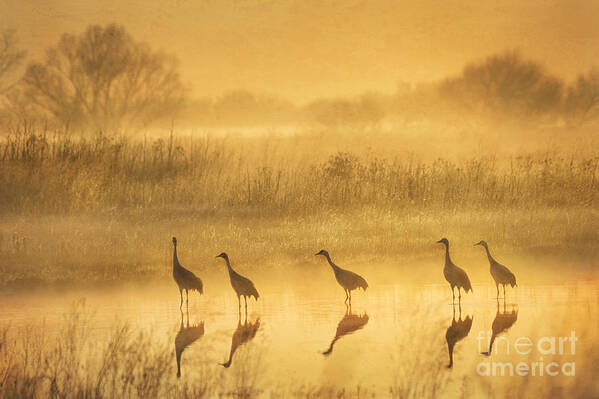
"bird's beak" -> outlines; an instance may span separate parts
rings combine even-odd
[[[221,257],[222,256],[218,255],[216,256],[214,257],[217,258]]]
[[[473,245],[475,246],[481,245],[481,242],[479,242],[475,244]]]
[[[316,256],[320,255],[320,251],[319,253],[317,253],[313,256]]]
[[[435,243],[443,243],[441,242],[443,241],[439,240]]]

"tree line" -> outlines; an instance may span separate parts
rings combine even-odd
[[[467,65],[460,74],[426,85],[400,85],[393,95],[371,93],[351,98],[318,99],[307,104],[297,105],[287,99],[239,90],[214,98],[205,97],[191,98],[182,81],[175,57],[153,49],[147,43],[136,41],[121,25],[109,24],[104,26],[92,25],[80,34],[63,34],[55,45],[47,49],[44,59],[26,62],[27,54],[19,46],[15,31],[0,32],[0,126],[4,132],[29,129],[41,125],[65,132],[90,131],[110,133],[140,130],[159,121],[180,119],[192,125],[240,126],[307,123],[328,126],[372,126],[386,119],[432,119],[453,115],[539,121],[550,123],[561,121],[575,125],[597,122],[599,118],[599,69],[593,68],[569,83],[547,72],[542,64],[528,60],[515,50],[493,55],[481,61]]]

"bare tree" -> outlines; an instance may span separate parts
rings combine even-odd
[[[108,131],[141,126],[162,117],[171,115],[182,102],[184,91],[174,59],[159,52],[152,51],[145,43],[135,41],[122,26],[111,24],[106,26],[92,25],[81,35],[64,34],[56,46],[49,49],[44,62],[35,62],[29,65],[23,79],[23,95],[48,117],[67,128],[72,127]]]

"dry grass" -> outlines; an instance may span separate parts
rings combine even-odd
[[[122,212],[142,209],[169,215],[179,212],[216,214],[293,215],[323,211],[355,209],[367,205],[379,208],[402,208],[441,211],[490,209],[589,206],[597,203],[598,154],[583,158],[552,153],[522,156],[499,160],[492,156],[482,156],[457,162],[441,159],[425,162],[416,158],[379,157],[363,150],[330,154],[322,160],[310,158],[310,147],[294,146],[293,139],[278,145],[268,140],[247,141],[175,138],[137,141],[101,136],[94,139],[50,139],[43,135],[19,135],[10,137],[0,147],[2,192],[0,198],[3,214],[78,214],[92,212]]]
[[[386,155],[382,157],[354,144],[348,151],[332,152],[312,147],[312,142],[324,143],[311,136],[256,138],[190,138],[170,136],[165,139],[128,140],[112,137],[71,139],[23,134],[9,137],[0,146],[0,254],[5,261],[0,264],[0,280],[3,285],[20,285],[157,278],[168,275],[170,235],[179,235],[187,259],[193,259],[196,264],[226,249],[242,262],[274,267],[282,260],[296,262],[323,246],[351,256],[375,261],[426,256],[432,241],[446,235],[455,242],[473,243],[483,237],[504,253],[511,251],[532,255],[549,250],[585,256],[595,251],[599,228],[597,179],[599,174],[599,156],[591,151],[581,155],[562,152],[533,153],[503,158],[488,155],[454,160]]]

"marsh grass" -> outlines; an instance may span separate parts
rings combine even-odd
[[[208,397],[207,380],[195,386],[178,386],[171,377],[172,348],[143,332],[133,331],[127,324],[121,323],[116,324],[106,340],[92,339],[90,332],[94,316],[85,306],[85,300],[75,303],[54,336],[47,334],[43,327],[25,326],[15,330],[5,326],[0,335],[0,398],[27,398],[38,397],[61,398],[113,398],[117,397],[146,398],[171,396],[175,397]]]
[[[316,137],[176,137],[172,132],[168,137],[138,140],[104,136],[75,138],[23,133],[10,136],[0,144],[0,284],[6,286],[119,281],[132,279],[163,278],[168,274],[170,236],[179,235],[187,259],[207,259],[227,248],[239,261],[269,267],[290,259],[294,263],[323,246],[366,260],[412,259],[424,255],[441,235],[468,242],[481,237],[496,243],[503,252],[515,250],[531,255],[553,251],[586,256],[595,251],[599,228],[598,193],[599,156],[591,150],[577,155],[564,152],[529,153],[501,158],[488,153],[455,160],[393,155],[380,156],[376,151],[354,144],[329,153],[313,147]]]
[[[263,215],[301,213],[358,208],[366,204],[378,207],[454,210],[466,207],[473,210],[484,209],[558,207],[595,205],[597,198],[597,177],[599,170],[599,156],[580,157],[551,153],[533,155],[527,154],[500,160],[491,155],[468,158],[458,162],[441,159],[425,162],[414,156],[406,158],[382,158],[362,150],[332,153],[324,159],[310,159],[310,148],[294,145],[292,140],[278,145],[263,139],[248,141],[205,138],[176,138],[172,133],[167,139],[139,140],[101,136],[76,140],[58,137],[51,139],[44,135],[11,135],[0,146],[3,188],[0,199],[3,214],[78,214],[82,212],[146,209],[170,214],[182,210],[204,213],[257,213]]]

